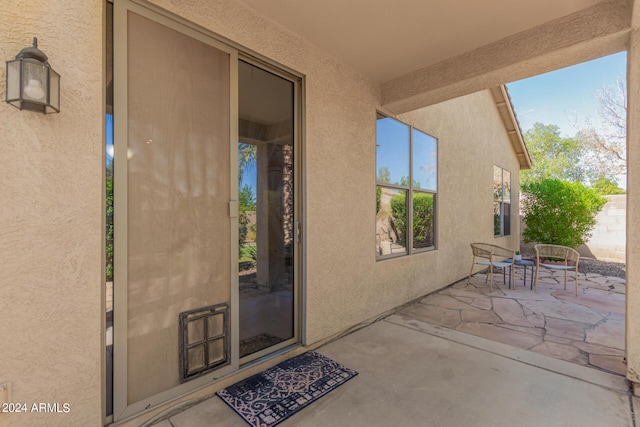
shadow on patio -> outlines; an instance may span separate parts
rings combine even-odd
[[[531,270],[524,286],[523,269],[517,268],[515,274],[515,290],[502,283],[502,274],[494,274],[494,292],[489,292],[489,285],[485,284],[486,272],[481,272],[472,276],[468,284],[466,278],[401,310],[398,314],[406,320],[415,319],[575,363],[622,375],[626,374],[624,345],[625,325],[625,280],[617,277],[607,277],[591,273],[579,275],[579,296],[575,297],[575,285],[571,273],[565,290],[563,284],[563,273],[540,268],[537,291],[530,290]]]

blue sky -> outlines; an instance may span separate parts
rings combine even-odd
[[[610,86],[615,84],[618,77],[625,79],[626,71],[626,51],[612,55],[508,84],[507,87],[523,134],[536,122],[540,122],[559,126],[563,137],[574,136],[577,131],[573,123],[584,124],[585,119],[597,120],[597,107],[596,92],[604,86]]]

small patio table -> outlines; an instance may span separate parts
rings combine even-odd
[[[519,261],[518,260],[514,261],[514,266],[516,267],[520,267],[518,266],[524,267],[524,285],[526,286],[527,267],[531,266],[532,270],[531,272],[530,287],[531,291],[533,288],[534,270],[535,266],[534,262],[530,260],[523,259]],[[510,277],[510,281],[509,288],[511,288],[511,275]],[[507,259],[506,262],[511,262],[511,259]],[[513,287],[514,289],[515,287],[515,282]]]

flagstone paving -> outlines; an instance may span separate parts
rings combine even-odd
[[[472,276],[469,282],[465,279],[426,297],[400,311],[399,315],[407,319],[415,319],[575,363],[622,375],[626,374],[624,345],[625,325],[625,280],[591,273],[579,275],[579,295],[575,297],[575,285],[572,274],[568,279],[565,291],[563,273],[541,268],[538,277],[537,291],[530,290],[529,277],[525,286],[521,268],[515,272],[515,289],[508,289],[496,274],[492,293],[485,282],[486,274],[482,272]]]

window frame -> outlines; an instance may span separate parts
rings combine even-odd
[[[511,171],[494,164],[493,169],[493,199],[494,211],[493,215],[494,221],[494,238],[508,237],[512,235],[511,231],[512,207],[512,186]],[[495,182],[496,173],[499,169],[501,180],[500,178],[501,185],[499,195],[496,193]],[[507,201],[505,198],[505,172],[508,173],[508,188],[509,196]],[[498,204],[499,213],[498,214],[499,218],[498,233],[496,233],[496,212],[495,205]],[[508,218],[508,227],[504,226],[507,224],[505,220],[505,205],[508,205],[508,214],[506,215]],[[508,228],[507,232],[504,231]]]
[[[407,159],[409,172],[408,185],[386,183],[378,181],[378,156],[377,147],[379,146],[377,124],[376,127],[376,165],[375,178],[376,200],[376,230],[378,225],[378,193],[379,189],[384,188],[394,191],[404,192],[406,205],[406,226],[404,246],[405,250],[401,253],[397,253],[381,254],[377,229],[376,232],[376,261],[391,259],[422,253],[431,252],[437,250],[438,246],[437,235],[437,217],[439,169],[439,140],[434,136],[405,122],[379,111],[376,111],[376,122],[383,118],[388,118],[408,127],[408,135],[409,155]],[[414,186],[414,130],[426,135],[434,140],[435,148],[435,190],[431,189],[425,189]],[[433,237],[432,245],[422,248],[414,248],[414,198],[416,194],[428,194],[433,197],[432,232]]]

